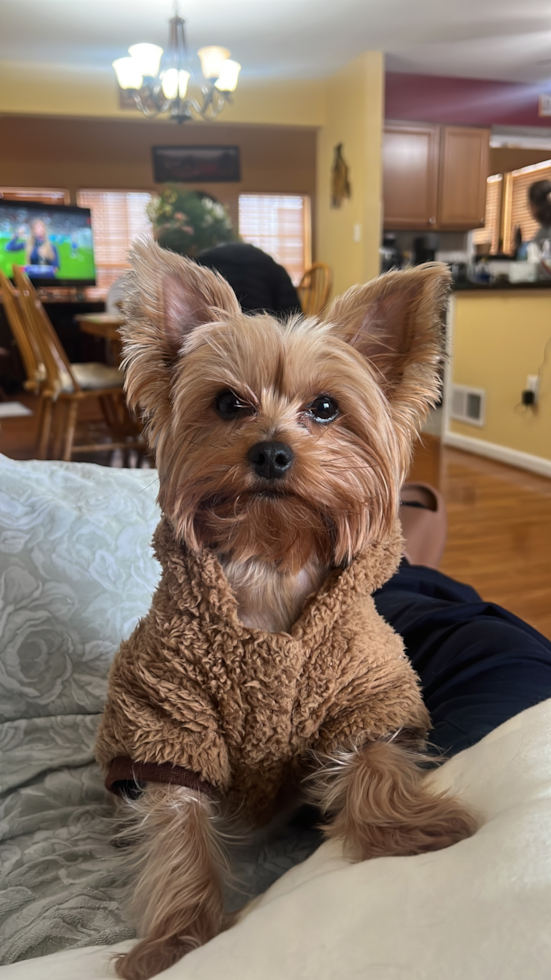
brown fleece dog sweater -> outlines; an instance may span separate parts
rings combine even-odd
[[[154,537],[155,553],[162,566],[162,576],[149,611],[117,653],[111,670],[108,697],[97,738],[96,755],[106,772],[115,758],[126,757],[137,763],[182,767],[195,775],[188,784],[201,788],[201,780],[230,798],[257,824],[269,819],[287,782],[303,774],[310,750],[324,752],[345,749],[404,729],[423,739],[431,722],[420,694],[418,679],[404,652],[402,640],[377,613],[371,594],[393,574],[400,560],[402,542],[398,523],[390,537],[354,560],[348,568],[333,574],[307,603],[290,633],[270,633],[242,625],[237,614],[237,602],[215,554],[207,549],[196,556],[176,541],[170,521],[163,517]]]

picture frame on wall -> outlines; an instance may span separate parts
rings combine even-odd
[[[152,146],[154,183],[213,183],[236,182],[241,180],[240,161],[240,147],[232,145],[190,145],[186,146]]]

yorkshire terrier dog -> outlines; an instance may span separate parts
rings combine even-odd
[[[219,275],[144,241],[135,245],[126,284],[125,328],[126,390],[130,405],[144,414],[158,469],[163,517],[154,542],[163,573],[149,612],[116,656],[96,749],[110,789],[122,796],[136,823],[136,870],[133,906],[140,941],[116,962],[119,977],[142,980],[162,971],[224,927],[223,882],[228,867],[226,821],[254,828],[281,809],[309,797],[319,808],[327,837],[340,839],[351,859],[414,854],[446,847],[474,833],[475,820],[456,798],[432,790],[426,778],[428,715],[401,640],[377,614],[371,595],[395,572],[403,548],[398,519],[400,488],[407,472],[414,435],[439,392],[443,317],[450,278],[444,266],[432,263],[407,272],[391,272],[336,299],[324,319],[295,317],[284,324],[268,315],[244,316],[230,287]]]

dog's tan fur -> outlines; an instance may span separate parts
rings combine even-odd
[[[312,776],[309,796],[319,804],[325,816],[332,818],[323,828],[327,836],[342,841],[349,856],[355,861],[388,855],[409,855],[442,849],[467,836],[472,825],[470,816],[447,793],[434,794],[426,784],[426,774],[421,767],[434,764],[434,759],[414,745],[409,746],[398,738],[368,743],[361,748],[328,757]]]
[[[178,960],[187,952],[206,942],[220,931],[223,918],[222,878],[228,867],[223,838],[218,826],[214,804],[203,796],[183,787],[148,785],[141,798],[132,804],[132,824],[123,831],[124,844],[135,843],[132,858],[135,881],[131,911],[148,938],[146,945],[140,944],[127,954],[122,954],[115,960],[118,976],[130,980],[145,980]]]
[[[111,672],[109,698],[98,738],[97,756],[105,767],[119,754],[140,762],[169,762],[192,769],[221,792],[224,807],[259,822],[268,818],[288,786],[300,779],[311,765],[311,750],[326,756],[309,788],[328,817],[327,835],[341,837],[353,857],[411,853],[447,846],[474,831],[473,818],[452,798],[431,793],[424,783],[420,754],[429,722],[415,677],[398,636],[378,617],[370,594],[394,572],[402,549],[397,519],[399,492],[409,462],[413,435],[438,392],[442,349],[441,324],[449,275],[438,265],[386,275],[335,300],[325,322],[296,318],[283,325],[268,316],[244,317],[228,285],[214,273],[144,242],[134,249],[127,285],[125,344],[129,404],[145,412],[159,472],[161,506],[165,515],[156,535],[156,550],[164,572],[150,612],[120,649]],[[142,873],[137,885],[141,942],[118,963],[119,975],[135,980],[149,977],[216,932],[221,920],[220,885],[224,859],[213,829],[211,806],[201,794],[172,786],[147,789],[140,806],[152,817],[142,848]],[[254,472],[246,454],[255,443],[274,439],[291,447],[295,458],[276,491]],[[308,406],[319,395],[331,395],[340,409],[336,419],[323,426],[312,417]],[[223,389],[233,391],[245,408],[231,422],[218,416],[214,400]]]

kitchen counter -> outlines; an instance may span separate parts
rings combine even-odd
[[[507,281],[490,283],[474,282],[469,281],[461,282],[454,282],[452,288],[454,292],[493,292],[519,290],[543,290],[551,288],[551,279],[532,282],[511,283]]]

